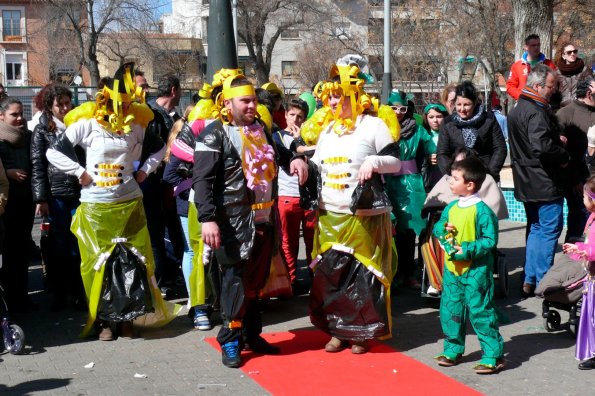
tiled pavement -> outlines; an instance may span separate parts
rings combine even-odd
[[[84,323],[84,315],[75,312],[49,313],[46,293],[39,292],[32,295],[33,300],[41,303],[42,310],[29,316],[15,316],[15,321],[23,327],[28,338],[26,354],[18,356],[0,353],[0,395],[178,395],[197,394],[220,395],[259,395],[268,393],[239,370],[222,367],[218,353],[203,341],[204,337],[214,337],[218,328],[206,332],[190,331],[190,321],[183,314],[165,328],[143,332],[143,338],[102,342],[93,339],[79,340],[77,335]],[[535,299],[519,300],[520,266],[524,250],[524,224],[502,222],[499,247],[507,256],[510,272],[511,290],[509,298],[497,300],[498,306],[510,317],[511,322],[502,326],[507,362],[506,370],[495,376],[478,376],[471,369],[480,356],[476,336],[468,336],[466,355],[463,364],[448,369],[438,368],[432,359],[440,350],[441,335],[436,300],[422,299],[416,291],[404,290],[394,298],[393,339],[386,342],[406,354],[433,367],[483,393],[491,395],[567,395],[590,394],[595,387],[595,373],[577,370],[574,358],[574,341],[567,330],[547,334],[542,325],[541,300]],[[307,315],[307,295],[290,300],[272,300],[264,314],[265,332],[311,327]],[[40,269],[32,268],[31,279],[39,285]],[[321,389],[321,394],[333,394],[333,389]],[[287,389],[294,389],[300,384],[290,383]],[[147,378],[135,378],[135,374],[142,374]],[[93,368],[84,368],[92,362]],[[568,313],[562,312],[563,321]]]

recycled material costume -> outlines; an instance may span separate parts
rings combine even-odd
[[[584,261],[586,274],[583,289],[583,296],[576,345],[576,359],[582,361],[595,358],[595,222],[595,213],[591,213],[585,228],[585,243],[577,242],[576,245],[578,250],[586,253],[586,255],[578,254],[571,254],[570,256],[573,260]],[[595,194],[588,190],[584,190],[592,201],[595,201]]]
[[[489,367],[496,367],[497,362],[503,355],[503,340],[498,329],[498,316],[493,304],[493,268],[495,256],[494,252],[498,241],[498,221],[493,211],[475,194],[452,202],[445,208],[440,219],[434,226],[434,235],[442,239],[448,232],[445,228],[446,223],[454,224],[456,228],[456,244],[462,247],[462,252],[453,256],[445,255],[445,264],[440,312],[440,319],[445,338],[443,356],[456,362],[464,354],[467,314],[478,337],[483,354],[480,364]]]
[[[325,117],[333,119],[318,137],[316,153],[312,159],[320,179],[318,225],[314,241],[313,262],[314,275],[310,297],[310,319],[313,324],[333,337],[342,341],[364,342],[374,338],[391,338],[390,286],[396,266],[396,256],[392,239],[390,216],[390,206],[382,188],[377,190],[381,197],[378,205],[350,209],[353,195],[359,186],[358,174],[360,167],[367,161],[374,165],[374,178],[380,178],[376,173],[397,172],[400,167],[397,152],[398,127],[391,132],[383,120],[363,113],[367,109],[373,109],[370,99],[363,91],[364,80],[360,76],[360,69],[348,55],[331,69],[331,77],[336,79],[319,87],[325,107],[313,115],[314,122]],[[341,98],[334,115],[328,106],[329,97],[340,93]],[[352,118],[343,118],[340,113],[344,101],[351,101]],[[306,143],[311,145],[310,126],[306,126]]]
[[[164,155],[165,147],[153,154],[139,167],[145,130],[152,117],[152,110],[145,104],[142,89],[135,87],[132,77],[134,63],[127,63],[117,71],[111,88],[107,86],[97,94],[96,102],[88,102],[69,113],[65,119],[67,128],[54,148],[47,150],[47,158],[53,165],[67,174],[81,177],[86,171],[92,179],[91,183],[82,187],[80,204],[73,219],[71,230],[77,237],[81,255],[81,273],[89,307],[88,320],[81,337],[88,335],[97,319],[114,322],[136,320],[136,324],[160,326],[172,320],[181,307],[165,302],[162,298],[154,277],[154,263],[142,200],[142,193],[135,179],[135,171],[142,171],[148,174],[158,167]],[[110,308],[104,297],[104,283],[109,277],[111,281],[125,281],[112,278],[107,269],[117,257],[111,257],[113,251],[119,256],[135,257],[145,264],[146,278],[139,281],[150,290],[145,290],[144,301],[135,301],[134,309],[115,312],[115,300]],[[77,162],[72,155],[77,144],[86,151],[87,170]]]
[[[230,86],[234,80],[244,76],[234,75],[225,79],[222,92],[216,102],[219,119],[211,123],[197,136],[194,161],[193,178],[194,199],[200,223],[216,222],[220,232],[221,246],[213,252],[221,273],[220,307],[223,324],[216,338],[221,345],[235,343],[243,344],[244,339],[249,345],[260,337],[262,326],[258,295],[268,279],[275,236],[275,213],[273,207],[277,192],[277,164],[288,167],[294,155],[283,147],[276,148],[264,125],[257,120],[250,125],[238,127],[232,124],[231,114],[223,105],[223,101],[245,96],[255,96],[254,86],[250,85]]]

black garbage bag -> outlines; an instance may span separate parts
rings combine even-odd
[[[381,208],[391,206],[390,201],[385,191],[380,175],[375,173],[372,178],[357,186],[353,192],[350,206],[350,210],[354,215],[358,209],[368,209]]]
[[[386,292],[385,288],[375,275],[351,254],[331,249],[324,253],[316,268],[310,292],[310,320],[316,327],[333,336],[343,340],[362,341],[384,336],[390,333],[386,303]]]
[[[143,315],[154,311],[149,284],[145,266],[141,259],[122,243],[118,242],[105,264],[103,287],[97,317],[101,320],[113,322],[129,321]]]
[[[300,198],[300,207],[305,210],[318,210],[318,203],[319,193],[321,185],[321,180],[319,171],[315,164],[311,161],[308,161],[308,179],[304,184],[299,186]]]

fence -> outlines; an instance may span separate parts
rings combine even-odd
[[[25,120],[31,120],[35,110],[35,107],[33,103],[35,95],[44,87],[38,86],[29,86],[25,87],[6,87],[7,94],[12,97],[19,99],[23,104],[23,109]],[[97,90],[96,87],[75,87],[71,86],[70,88],[73,93],[73,105],[74,107],[88,101],[94,101]],[[197,91],[191,90],[183,90],[183,91],[179,106],[178,111],[181,115],[188,104],[192,104],[192,95]],[[157,97],[156,92],[150,90],[146,97],[147,101],[153,100]]]

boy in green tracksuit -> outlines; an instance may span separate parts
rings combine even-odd
[[[485,167],[478,158],[468,157],[453,164],[449,183],[452,192],[460,197],[445,208],[440,219],[434,226],[433,233],[441,242],[445,250],[445,265],[440,312],[440,320],[445,337],[443,353],[435,358],[440,366],[448,367],[456,365],[464,354],[467,313],[479,340],[483,353],[481,361],[474,369],[479,374],[489,374],[497,372],[504,367],[503,350],[503,340],[499,332],[497,314],[493,304],[493,268],[498,237],[498,221],[496,215],[476,194],[486,177]]]

